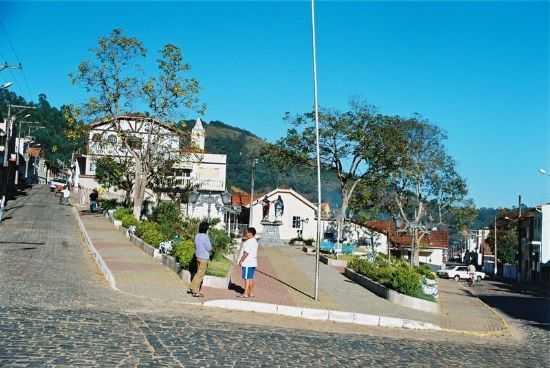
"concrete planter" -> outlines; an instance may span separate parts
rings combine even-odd
[[[436,314],[440,313],[440,307],[438,303],[428,301],[405,295],[390,289],[346,267],[345,272],[345,276],[369,290],[379,296],[384,298],[393,303],[410,308],[430,313]]]
[[[207,287],[223,289],[227,289],[231,280],[231,269],[226,277],[220,277],[208,275],[204,276],[202,286]],[[178,273],[179,277],[190,285],[192,279],[191,274],[187,269],[181,269]]]
[[[176,273],[179,274],[181,270],[181,267],[174,257],[170,256],[171,255],[162,254],[161,257],[163,265],[164,265],[169,268]]]
[[[344,260],[339,260],[328,257],[325,255],[320,255],[320,261],[323,263],[333,267],[340,267],[344,268],[347,267],[348,261]]]

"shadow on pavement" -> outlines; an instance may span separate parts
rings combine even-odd
[[[270,278],[299,293],[309,298],[313,299],[313,296],[312,296],[305,292],[301,290],[300,290],[293,286],[281,280],[274,276],[262,271],[258,269],[257,268],[256,272]]]
[[[498,295],[483,294],[475,295],[467,289],[467,293],[478,298],[491,307],[508,316],[513,319],[521,320],[534,327],[542,328],[546,330],[550,330],[550,302],[547,298],[530,296]]]

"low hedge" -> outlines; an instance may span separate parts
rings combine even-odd
[[[399,260],[391,260],[379,256],[373,261],[359,257],[354,258],[348,263],[348,267],[357,272],[389,288],[410,296],[417,297],[422,294],[422,277],[427,274],[426,269],[422,269],[418,267],[411,267],[406,262]]]
[[[133,212],[130,209],[121,207],[122,208],[118,208],[114,211],[113,216],[116,220],[122,220],[122,217],[126,215],[132,215]]]
[[[194,241],[188,239],[184,239],[179,242],[172,250],[172,254],[176,259],[183,269],[189,270],[195,251]]]
[[[167,239],[162,233],[160,225],[154,222],[148,221],[144,221],[136,225],[136,231],[137,235],[145,242],[156,248],[160,245],[159,244]]]

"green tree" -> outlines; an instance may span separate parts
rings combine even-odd
[[[349,110],[345,112],[322,109],[319,118],[319,137],[321,163],[324,168],[332,171],[335,175],[339,184],[339,190],[341,197],[341,205],[338,220],[338,241],[341,237],[341,230],[348,213],[348,207],[358,185],[366,183],[375,184],[394,163],[391,159],[393,147],[389,142],[391,138],[392,118],[375,113],[373,107],[361,101],[351,101]],[[298,166],[315,166],[316,158],[315,118],[313,112],[294,116],[286,115],[285,119],[294,126],[288,130],[286,137],[264,150],[263,156],[282,171]]]
[[[419,116],[406,119],[399,119],[395,127],[395,136],[391,142],[397,147],[392,153],[397,155],[393,157],[397,164],[393,169],[387,172],[389,195],[392,203],[388,208],[393,215],[403,221],[405,228],[412,235],[411,254],[411,264],[418,265],[419,255],[419,245],[423,237],[428,234],[434,222],[429,213],[429,204],[435,202],[438,208],[438,213],[442,214],[442,209],[450,209],[457,202],[462,200],[467,193],[466,184],[456,171],[454,160],[447,154],[443,143],[446,138],[445,133],[440,129]]]
[[[182,108],[188,111],[204,112],[205,106],[198,104],[197,96],[199,89],[198,80],[183,77],[190,69],[189,64],[184,63],[181,49],[169,43],[160,49],[160,56],[157,60],[158,74],[155,76],[145,77],[141,64],[145,59],[147,52],[140,40],[126,36],[121,29],[115,29],[106,37],[100,37],[97,47],[93,49],[95,60],[80,63],[77,73],[70,75],[73,83],[82,85],[91,96],[84,105],[84,110],[89,117],[105,117],[113,122],[113,127],[123,142],[126,154],[131,156],[134,164],[133,211],[135,217],[139,218],[149,178],[156,168],[162,166],[164,161],[174,159],[175,155],[180,156],[181,152],[171,152],[167,146],[162,144],[164,137],[160,132],[165,128],[158,124],[149,123],[141,127],[140,136],[143,143],[138,146],[134,144],[136,136],[124,130],[117,118],[124,110],[130,110],[140,102],[145,102],[148,108],[147,115],[165,123],[168,118]]]
[[[117,158],[116,160],[111,157],[102,157],[97,160],[96,165],[96,178],[99,183],[108,189],[113,188],[116,190],[123,190],[125,193],[125,197],[124,201],[125,205],[129,205],[131,200],[131,193],[133,188],[134,182],[133,164],[130,158]]]

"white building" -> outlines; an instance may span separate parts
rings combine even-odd
[[[256,229],[261,242],[265,244],[271,243],[278,244],[283,244],[294,238],[311,239],[316,239],[317,223],[317,206],[299,193],[292,189],[278,188],[255,199],[252,205],[251,225]],[[388,243],[385,235],[372,230],[365,226],[349,222],[343,225],[342,234],[344,242],[351,242],[373,248],[377,252],[386,254],[388,250]],[[334,220],[324,216],[321,221],[321,233],[323,238],[335,238],[337,233],[337,224]],[[278,205],[279,197],[282,204],[282,212]]]
[[[470,230],[466,246],[466,251],[472,253],[476,253],[477,257],[476,264],[481,266],[482,262],[484,245],[490,233],[490,229],[481,229],[479,230]],[[464,253],[461,258],[464,259]]]
[[[221,194],[225,192],[226,182],[226,155],[205,153],[205,129],[201,120],[197,119],[191,133],[191,150],[173,126],[161,123],[157,120],[142,116],[130,115],[118,117],[116,123],[111,120],[103,120],[91,125],[88,140],[87,153],[78,159],[77,176],[78,182],[82,188],[90,190],[99,186],[95,176],[97,160],[102,157],[111,157],[116,160],[124,160],[131,158],[131,154],[121,140],[125,137],[137,149],[146,149],[148,142],[161,146],[156,151],[175,160],[174,168],[174,179],[178,187],[186,187],[193,186],[197,194],[194,202],[184,206],[184,213],[192,217],[203,218],[209,217],[223,219],[223,204]],[[155,197],[151,191],[147,191],[146,197],[151,198]],[[149,132],[154,132],[155,137],[151,140]],[[111,191],[115,196],[123,193]]]
[[[300,237],[300,233],[303,239],[316,239],[316,206],[306,198],[292,189],[284,189],[278,188],[260,197],[255,199],[251,206],[251,226],[255,228],[260,239],[265,238],[269,235],[266,232],[267,228],[272,229],[277,229],[279,239],[288,242],[290,239]],[[276,213],[275,204],[280,197],[283,207],[282,214]],[[263,212],[268,208],[267,214]],[[267,206],[267,200],[270,206]]]

